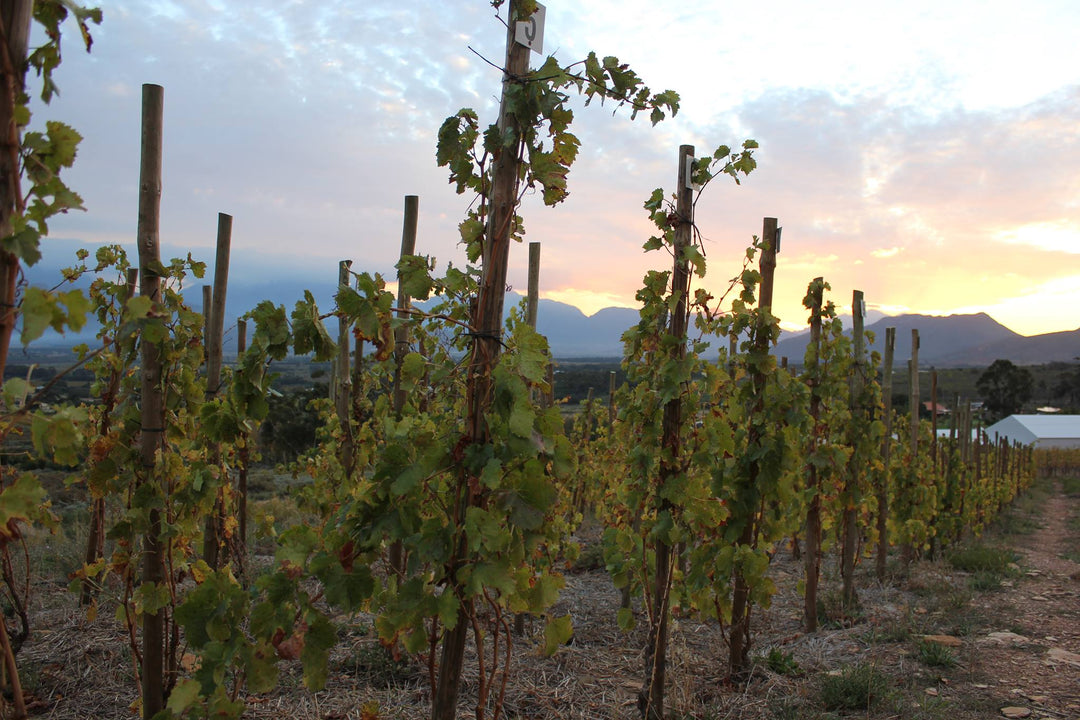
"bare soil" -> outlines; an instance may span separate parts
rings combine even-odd
[[[802,565],[782,549],[772,561],[779,591],[770,608],[755,610],[753,655],[761,662],[747,686],[725,686],[727,648],[719,626],[679,616],[672,625],[668,696],[670,715],[675,718],[822,718],[847,717],[970,720],[1003,717],[1002,708],[1015,707],[1019,717],[1080,719],[1080,565],[1063,556],[1080,545],[1067,520],[1080,514],[1080,497],[1066,497],[1057,486],[1030,512],[1037,527],[1025,534],[989,534],[980,542],[1010,546],[1018,555],[1019,572],[998,589],[971,590],[971,577],[942,561],[921,561],[879,583],[872,575],[872,562],[864,562],[858,579],[861,610],[851,618],[836,618],[828,601],[838,584],[831,561],[823,585],[826,613],[834,619],[813,635],[801,632],[802,599],[797,590]],[[639,612],[637,630],[624,634],[614,624],[619,595],[602,569],[568,574],[566,590],[551,614],[574,616],[575,637],[552,657],[541,656],[543,620],[533,620],[518,641],[506,688],[503,718],[637,718],[636,700],[643,672],[644,618]],[[34,632],[18,655],[31,715],[47,719],[136,718],[137,690],[131,656],[122,626],[108,612],[89,623],[63,582],[39,580],[35,599]],[[329,687],[316,693],[302,687],[299,667],[285,665],[277,692],[248,699],[247,717],[328,720],[351,718],[427,718],[430,694],[426,668],[414,661],[395,663],[375,644],[369,617],[338,618],[346,625],[331,661]],[[884,696],[870,707],[844,712],[827,710],[821,700],[821,683],[856,665],[868,667],[886,679]],[[920,655],[919,639],[926,635],[948,635],[953,667],[931,667]],[[474,657],[463,682],[460,717],[473,717],[477,687]],[[765,662],[773,649],[774,663]]]

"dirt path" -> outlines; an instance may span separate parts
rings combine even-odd
[[[1001,592],[982,595],[972,604],[1010,624],[999,628],[998,635],[988,635],[976,641],[972,662],[988,679],[986,691],[1003,706],[1012,706],[1032,711],[1030,717],[1080,719],[1080,565],[1063,556],[1069,549],[1078,547],[1075,534],[1069,531],[1068,520],[1080,511],[1080,498],[1064,496],[1058,484],[1055,492],[1041,507],[1042,514],[1035,519],[1041,526],[1031,534],[1011,536],[1013,548],[1020,554],[1024,575]]]

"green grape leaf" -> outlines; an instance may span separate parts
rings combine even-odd
[[[553,619],[549,618],[544,629],[544,655],[551,656],[557,651],[559,647],[567,643],[573,635],[573,627],[571,618],[568,614],[561,617]]]

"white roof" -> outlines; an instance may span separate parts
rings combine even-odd
[[[991,440],[997,435],[1025,444],[1030,444],[1042,439],[1080,438],[1080,415],[1012,415],[987,428],[986,433]]]

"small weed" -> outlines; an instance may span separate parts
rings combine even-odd
[[[762,663],[771,671],[779,675],[792,676],[798,676],[801,672],[801,668],[790,652],[785,652],[779,648],[773,647],[768,652],[762,659]]]
[[[1073,476],[1071,477],[1066,477],[1062,479],[1062,486],[1064,494],[1071,497],[1075,497],[1080,496],[1080,476]]]
[[[1007,535],[1030,535],[1042,527],[1042,525],[1030,515],[1017,509],[1010,509],[1002,514],[997,524],[1002,534]]]
[[[895,643],[907,641],[912,636],[912,628],[907,620],[898,620],[882,625],[873,627],[866,635],[866,641],[871,644],[887,643]]]
[[[973,617],[970,613],[965,613],[953,619],[954,623],[950,630],[950,634],[959,637],[966,637],[972,635],[977,629],[979,617]]]
[[[769,706],[769,717],[775,720],[806,720],[819,717],[819,715],[809,710],[803,703],[798,700],[784,698]]]
[[[947,558],[948,562],[956,569],[971,573],[982,572],[992,574],[1000,578],[1014,574],[1009,566],[1016,562],[1017,556],[1013,551],[1007,548],[990,546],[981,544],[973,544],[958,549],[950,553]]]
[[[996,574],[990,571],[982,570],[977,570],[968,581],[968,585],[971,590],[982,592],[993,591],[1001,589],[1000,577]]]
[[[583,544],[577,557],[573,565],[573,572],[585,572],[604,569],[606,566],[604,558],[604,550],[603,543],[598,542],[587,544]]]
[[[952,716],[950,702],[940,697],[921,695],[912,703],[905,701],[896,703],[896,717],[902,717],[908,720],[944,720]]]
[[[838,674],[826,675],[821,678],[819,689],[821,703],[826,710],[868,710],[873,707],[887,695],[889,687],[889,679],[872,665],[866,664],[859,664],[841,670]]]
[[[946,668],[954,667],[958,662],[955,654],[952,649],[940,643],[924,639],[917,642],[918,655],[921,662],[929,667]]]
[[[824,592],[817,598],[817,611],[820,623],[825,628],[841,629],[854,626],[864,619],[864,612],[857,600],[853,606],[844,607],[840,592]]]
[[[350,657],[342,662],[342,669],[350,671],[356,675],[365,677],[373,687],[392,687],[400,682],[411,679],[415,674],[415,668],[406,657],[396,661],[383,646],[373,643],[363,643],[357,647]]]

